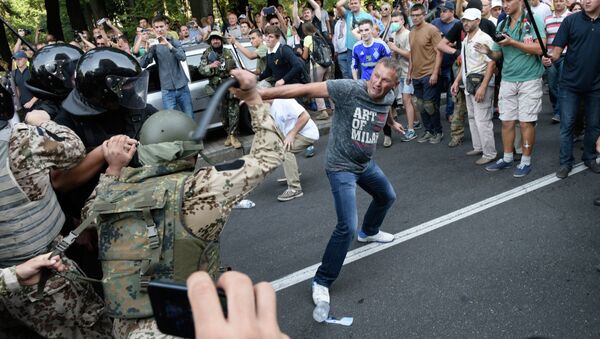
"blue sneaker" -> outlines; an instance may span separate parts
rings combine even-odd
[[[501,158],[496,162],[492,164],[485,167],[486,171],[494,172],[500,170],[512,167],[513,162],[506,162]]]
[[[415,131],[413,130],[408,130],[401,139],[402,142],[408,142],[417,138],[417,135]]]
[[[531,171],[531,165],[525,165],[521,163],[516,167],[513,176],[517,178],[523,177],[530,173]]]
[[[313,145],[309,146],[305,149],[305,157],[308,158],[313,157],[315,154],[315,150]]]
[[[421,122],[419,121],[414,121],[413,128],[416,130],[421,129],[423,127]]]

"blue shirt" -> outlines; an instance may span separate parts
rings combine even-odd
[[[362,40],[355,44],[353,48],[352,61],[352,68],[358,70],[360,66],[361,74],[361,79],[368,80],[371,78],[372,71],[379,60],[383,58],[391,55],[391,51],[387,45],[381,39],[375,39],[369,47],[365,46]]]
[[[351,32],[354,27],[356,27],[361,20],[368,19],[374,22],[373,17],[369,14],[365,12],[361,11],[357,14],[353,14],[350,10],[346,9],[345,13],[346,33],[346,45],[347,49],[352,50],[353,46],[358,41],[354,37]]]
[[[161,44],[153,45],[140,59],[141,66],[145,68],[155,60],[158,67],[158,71],[161,88],[161,90],[173,90],[181,88],[188,85],[188,79],[181,65],[180,61],[186,60],[185,52],[178,40],[167,36],[167,39],[173,47],[170,51],[168,47]]]
[[[445,37],[450,30],[455,24],[461,22],[457,19],[453,19],[451,22],[447,23],[443,22],[440,18],[436,18],[430,23],[433,25],[438,28],[438,29],[443,35],[441,36]],[[453,64],[453,63],[456,58],[454,55],[444,53],[443,58],[442,65],[440,66],[445,67],[447,67]]]
[[[565,55],[560,83],[560,85],[575,91],[600,91],[600,17],[593,20],[582,11],[570,15],[566,17],[560,26],[553,42],[553,46],[563,48],[568,47]]]

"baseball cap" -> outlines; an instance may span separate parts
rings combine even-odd
[[[502,1],[500,0],[492,0],[491,4],[491,8],[498,7],[502,7]]]
[[[480,0],[469,0],[466,8],[468,9],[471,8],[475,8],[480,10],[481,11],[483,6],[482,5],[482,1]]]
[[[15,59],[27,58],[27,56],[25,52],[23,51],[19,51],[15,53],[14,52],[13,59],[17,60]]]
[[[455,6],[454,2],[450,1],[446,1],[442,7],[442,9],[455,10]]]
[[[481,11],[475,8],[469,8],[464,11],[462,16],[461,19],[462,20],[470,20],[470,21],[474,20],[481,19]]]

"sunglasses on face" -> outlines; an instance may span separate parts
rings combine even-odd
[[[102,35],[98,35],[94,37],[97,39],[101,39],[104,37]]]

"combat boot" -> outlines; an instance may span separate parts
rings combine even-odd
[[[241,148],[242,146],[241,142],[239,140],[236,136],[232,135],[230,135],[230,139],[231,145],[232,146],[237,149]]]

